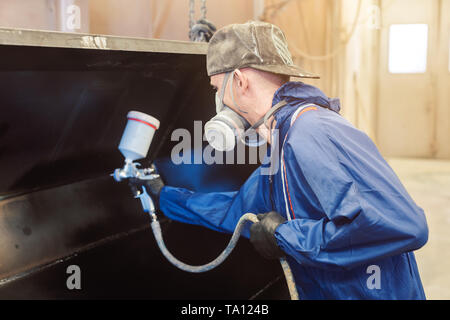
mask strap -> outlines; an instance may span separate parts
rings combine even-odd
[[[284,100],[279,102],[275,105],[267,112],[265,116],[264,116],[253,125],[244,132],[241,136],[241,141],[245,142],[244,137],[248,136],[252,131],[254,131],[260,126],[264,123],[265,124],[269,118],[281,108],[285,106],[288,103]]]
[[[255,129],[262,125],[263,123],[266,124],[267,120],[276,112],[281,108],[285,106],[288,103],[284,100],[282,100],[272,107],[264,116],[248,129],[248,130]]]
[[[264,123],[267,127],[267,122],[269,118],[277,112],[288,103],[284,100],[283,100],[279,102],[269,110],[269,111],[264,117]]]
[[[219,101],[220,105],[217,107],[216,108],[216,112],[218,113],[223,110],[224,106],[223,100],[226,88],[226,84],[227,84],[229,77],[231,74],[231,72],[227,72],[224,77],[222,85],[222,90],[219,97]]]

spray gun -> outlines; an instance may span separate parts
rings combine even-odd
[[[119,149],[125,158],[125,163],[123,167],[116,169],[112,175],[115,180],[119,182],[128,179],[141,183],[130,184],[134,197],[140,199],[143,207],[144,211],[150,213],[153,219],[155,219],[155,206],[144,185],[146,180],[154,179],[159,177],[153,164],[148,168],[139,168],[141,164],[133,162],[146,157],[148,151],[155,132],[159,127],[159,120],[142,112],[130,111],[127,115],[128,121],[119,145]],[[139,185],[141,185],[142,190],[139,190]]]
[[[155,132],[159,127],[159,122],[156,118],[140,112],[134,111],[130,111],[127,116],[128,120],[126,127],[119,145],[119,149],[126,159],[123,168],[116,169],[112,175],[117,182],[125,180],[137,181],[137,183],[131,184],[132,190],[135,197],[140,199],[144,211],[150,214],[152,220],[151,225],[155,238],[159,248],[163,254],[173,265],[182,270],[195,273],[205,272],[215,268],[225,260],[235,247],[246,222],[258,222],[256,215],[252,213],[244,213],[237,224],[234,232],[229,243],[219,256],[208,264],[197,266],[192,266],[184,263],[175,258],[168,250],[165,245],[162,236],[161,228],[157,217],[155,207],[152,199],[145,188],[145,182],[159,177],[153,164],[148,168],[139,168],[141,164],[133,162],[146,157],[148,151]],[[280,262],[283,269],[292,300],[298,300],[298,295],[291,269],[285,259],[281,257]],[[138,190],[140,186],[143,190]]]

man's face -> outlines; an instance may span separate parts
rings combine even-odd
[[[225,73],[221,73],[223,74],[217,74],[210,77],[210,83],[213,89],[219,96],[222,94],[222,90],[225,90],[225,94],[223,98],[223,103],[229,106],[229,104],[227,98],[227,91],[225,87],[222,87],[223,83],[223,80],[225,76]],[[227,87],[228,87],[228,83],[226,86]]]
[[[230,90],[231,83],[231,76],[229,77],[227,85],[223,87],[223,81],[226,74],[225,73],[214,75],[210,77],[210,84],[215,91],[220,96],[222,94],[222,90],[226,90],[223,99],[223,103],[247,120],[248,123],[252,125],[262,118],[261,117],[269,110],[264,110],[258,113],[259,109],[257,107],[258,103],[257,98],[254,93],[249,93],[250,82],[253,78],[249,77],[248,73],[252,71],[250,68],[245,70],[236,70],[235,76],[236,77],[233,82],[233,91],[235,100],[238,106],[234,105]],[[256,129],[270,144],[270,132],[267,132],[267,127],[264,125]],[[244,111],[245,113],[241,112],[240,110]]]
[[[234,111],[239,114],[245,118],[246,118],[246,115],[241,113],[233,103],[231,96],[230,88],[231,82],[231,77],[229,77],[228,82],[225,86],[222,87],[223,83],[223,80],[225,76],[225,73],[220,74],[214,75],[210,77],[210,83],[212,87],[219,96],[222,94],[222,90],[226,90],[223,99],[223,103],[229,107]],[[236,91],[240,89],[235,85],[235,81],[233,81],[234,86],[233,87],[234,94],[236,99],[238,92]],[[243,106],[239,106],[240,108],[245,110]]]

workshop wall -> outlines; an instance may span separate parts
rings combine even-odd
[[[123,36],[146,37],[176,40],[184,40],[188,41],[189,23],[189,0],[134,0],[132,7],[127,1],[119,0],[96,0],[90,2],[91,19],[90,17],[91,32],[95,33],[119,35]],[[207,19],[213,22],[218,28],[231,23],[240,22],[244,22],[253,19],[253,1],[231,0],[227,0],[226,5],[220,0],[207,0]],[[195,20],[199,19],[201,15],[201,1],[197,0],[195,7]]]
[[[219,0],[207,0],[207,18],[219,28],[230,23],[259,19],[275,23],[284,30],[295,62],[309,71],[319,74],[321,79],[304,81],[317,86],[330,96],[340,98],[342,103],[342,115],[368,134],[376,143],[385,156],[433,158],[450,158],[450,99],[449,80],[450,0],[342,0],[338,1],[320,0],[229,0],[225,3]],[[163,0],[134,0],[132,5],[126,0],[1,0],[0,5],[0,26],[9,27],[68,31],[62,19],[64,8],[73,3],[81,8],[81,27],[74,31],[124,36],[181,40],[188,40],[189,20],[189,1]],[[419,72],[392,72],[389,68],[396,41],[391,43],[391,25],[424,24],[426,29],[425,50],[425,69]],[[195,20],[201,15],[201,1],[197,0],[195,7]],[[414,49],[402,54],[407,59],[412,58]]]
[[[130,1],[119,0],[1,0],[0,5],[0,26],[33,29],[64,31],[64,24],[59,18],[70,4],[75,4],[81,8],[81,29],[72,30],[74,32],[86,32],[110,35],[178,40],[188,40],[189,24],[189,0],[133,0],[131,5]],[[227,0],[226,6],[221,0],[207,0],[207,19],[213,22],[218,28],[234,22],[244,22],[253,19],[254,6],[253,1]],[[195,4],[195,19],[199,19],[201,15],[201,1],[197,0]]]
[[[339,94],[345,103],[345,115],[374,139],[385,156],[433,158],[450,158],[450,143],[449,74],[450,0],[386,0],[374,1],[362,1],[360,17],[354,36],[349,42],[339,62],[343,70],[340,74],[340,82],[345,85]],[[410,59],[423,47],[424,70],[394,71],[396,41],[391,28],[416,26],[421,23],[427,32],[427,37],[420,43],[419,35],[415,30],[411,30],[414,48],[403,53],[400,59]],[[349,16],[349,12],[355,12],[358,1],[342,1],[342,25],[348,24],[353,18]],[[405,32],[404,38],[410,36]]]
[[[348,0],[334,1],[320,0],[288,1],[266,0],[265,20],[279,25],[286,33],[295,61],[306,69],[320,74],[323,79],[305,82],[317,85],[329,95],[340,98],[342,103],[342,115],[366,133],[375,141],[383,155],[393,157],[450,158],[450,97],[449,82],[450,66],[449,51],[450,29],[450,0]],[[404,53],[395,51],[406,46],[397,42],[390,32],[392,25],[412,25],[422,24],[427,32],[423,44],[412,29],[411,41],[414,48]],[[412,59],[423,48],[424,70],[396,71],[389,68],[395,68],[395,53],[400,54],[400,60]],[[402,38],[409,37],[407,32]]]

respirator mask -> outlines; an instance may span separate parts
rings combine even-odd
[[[265,116],[252,126],[248,122],[247,120],[223,103],[223,99],[229,77],[231,76],[231,85],[230,83],[231,96],[234,104],[240,112],[245,114],[246,112],[240,109],[234,99],[233,88],[234,71],[225,74],[220,95],[216,91],[216,111],[217,115],[215,116],[205,124],[205,135],[207,140],[212,147],[219,151],[229,151],[235,148],[237,139],[239,140],[247,146],[256,147],[266,144],[267,140],[257,133],[256,129],[264,123],[266,123],[267,119],[277,110],[282,106],[286,104],[283,100],[283,105],[275,105]]]

